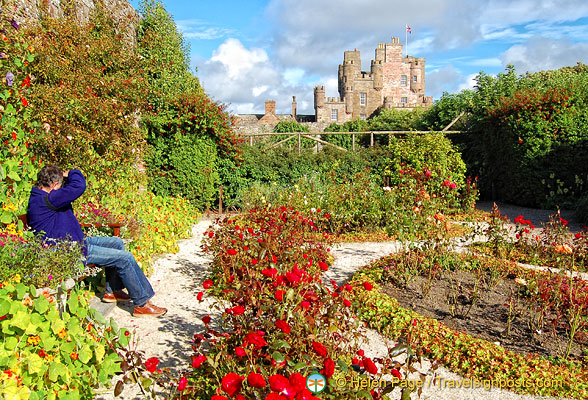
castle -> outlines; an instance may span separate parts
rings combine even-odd
[[[368,119],[378,108],[412,109],[419,106],[426,107],[432,105],[432,97],[425,97],[425,59],[411,56],[403,57],[403,47],[398,38],[393,37],[391,43],[379,43],[375,51],[375,59],[371,61],[371,72],[361,71],[360,51],[345,51],[343,64],[339,65],[338,78],[338,89],[340,97],[325,97],[325,86],[318,86],[314,88],[314,103],[316,122],[330,123],[334,122],[342,123],[355,119]]]

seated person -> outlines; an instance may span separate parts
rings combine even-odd
[[[155,295],[152,287],[130,252],[124,250],[124,245],[120,237],[86,237],[83,232],[73,212],[72,203],[83,194],[86,188],[85,178],[81,171],[75,169],[63,172],[58,166],[49,165],[44,167],[38,174],[36,186],[32,188],[27,211],[28,223],[32,230],[38,233],[42,233],[46,239],[64,239],[73,240],[81,243],[87,263],[100,265],[105,267],[106,284],[106,292],[102,300],[105,302],[134,301],[134,316],[160,316],[166,313],[167,309],[155,306],[148,301]],[[64,177],[68,180],[66,184],[62,186]],[[127,288],[128,294],[122,290]]]

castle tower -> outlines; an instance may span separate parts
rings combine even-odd
[[[314,89],[314,98],[315,112],[316,114],[316,110],[320,108],[324,108],[325,102],[325,87],[323,86],[316,86]]]
[[[344,51],[344,57],[342,79],[340,82],[340,88],[343,88],[343,92],[340,91],[340,96],[343,100],[349,95],[351,95],[351,92],[347,93],[348,88],[352,89],[353,82],[357,77],[361,75],[361,63],[360,52],[356,50],[352,51]]]
[[[382,60],[372,60],[371,65],[371,72],[373,75],[373,88],[376,90],[381,90],[383,86],[383,67]]]
[[[297,111],[297,107],[296,96],[292,96],[293,100],[292,101],[292,116],[295,120],[296,119]]]

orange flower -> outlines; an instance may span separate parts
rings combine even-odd
[[[64,327],[63,329],[58,332],[58,336],[62,339],[65,338],[66,334],[66,331]]]
[[[30,345],[38,345],[40,341],[40,337],[38,336],[31,336],[27,338],[27,343]]]
[[[445,216],[441,213],[436,213],[438,214],[435,214],[434,218],[439,221],[443,221],[445,220]]]
[[[559,245],[555,247],[555,252],[559,253],[570,254],[574,251],[572,249],[569,245],[565,245]]]
[[[79,358],[79,357],[78,353],[74,352],[73,352],[71,353],[70,354],[70,358],[73,360],[78,360]]]

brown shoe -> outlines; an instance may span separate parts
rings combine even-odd
[[[113,293],[105,293],[102,299],[102,302],[107,303],[123,302],[130,301],[131,299],[129,295],[125,292],[121,290]]]
[[[165,308],[158,307],[148,302],[142,307],[136,306],[134,307],[133,316],[137,317],[146,316],[160,316],[164,315],[168,310]]]

